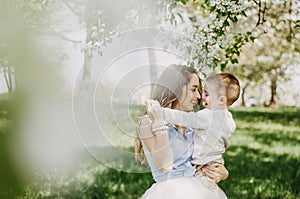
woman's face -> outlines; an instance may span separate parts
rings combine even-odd
[[[178,99],[178,103],[175,107],[175,109],[181,110],[184,111],[191,111],[193,110],[195,105],[198,103],[198,99],[201,97],[199,92],[200,86],[199,79],[197,75],[196,74],[192,74],[192,76],[188,85],[184,86],[182,89],[182,94]]]

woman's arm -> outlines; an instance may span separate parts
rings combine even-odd
[[[164,172],[168,172],[172,170],[173,166],[173,153],[170,142],[169,141],[168,130],[166,129],[161,130],[153,134],[152,129],[152,123],[149,117],[145,116],[144,116],[141,121],[140,126],[140,136],[147,148],[151,154],[155,164],[159,168]]]

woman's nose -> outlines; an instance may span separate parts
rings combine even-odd
[[[198,99],[202,98],[201,97],[199,90],[198,89],[195,93],[195,97]]]

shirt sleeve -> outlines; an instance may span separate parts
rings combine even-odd
[[[173,109],[165,108],[163,108],[164,112],[164,117],[165,121],[169,123],[187,127],[189,127],[201,129],[206,129],[208,126],[208,122],[210,119],[211,115],[207,109],[202,110],[197,112],[186,112]]]
[[[234,132],[235,132],[236,128],[236,124],[232,117],[231,115],[231,117],[227,117],[228,129],[228,135],[226,135],[226,138],[225,136],[224,141],[225,149],[229,148],[230,144],[230,139]]]

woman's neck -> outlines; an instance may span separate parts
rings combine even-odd
[[[178,130],[179,131],[180,131],[185,139],[186,139],[185,133],[186,127],[180,126],[179,125],[175,125],[175,126]],[[186,110],[182,110],[182,108],[179,103],[175,103],[172,109],[178,110],[180,111],[184,111]]]
[[[186,127],[181,126],[174,124],[174,125],[179,132],[181,132],[182,136],[186,139],[185,133]]]

